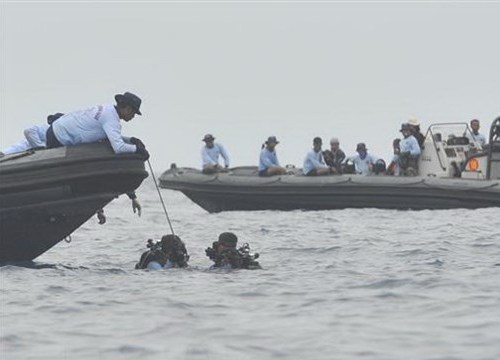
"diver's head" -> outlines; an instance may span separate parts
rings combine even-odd
[[[234,233],[230,232],[224,232],[219,235],[218,243],[219,247],[219,250],[230,249],[235,249],[237,245],[238,238],[237,237]]]

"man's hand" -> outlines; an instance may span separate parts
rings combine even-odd
[[[142,147],[137,146],[136,153],[137,154],[141,155],[143,157],[144,161],[146,161],[148,160],[150,156],[148,152],[145,148],[140,148]]]
[[[140,218],[142,211],[142,207],[137,198],[133,199],[132,200],[132,208],[135,215],[136,211],[137,213]]]
[[[144,149],[146,148],[144,143],[139,139],[134,137],[131,137],[130,140],[131,143],[135,145],[139,148],[144,148]]]

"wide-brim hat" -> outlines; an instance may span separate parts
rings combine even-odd
[[[269,136],[265,143],[268,144],[272,143],[277,144],[279,144],[279,142],[276,137],[277,136]]]
[[[420,123],[418,119],[416,118],[410,118],[407,123],[408,124],[412,126],[420,126]]]
[[[215,137],[211,134],[206,134],[202,140],[203,141],[211,141],[215,140]]]
[[[140,108],[142,101],[138,96],[134,94],[129,92],[125,92],[124,94],[119,94],[115,95],[115,99],[117,103],[122,104],[126,104],[130,106],[134,109],[135,113],[139,115],[142,115]]]
[[[366,147],[365,143],[358,143],[356,149],[356,151],[365,150],[365,151],[368,150]]]

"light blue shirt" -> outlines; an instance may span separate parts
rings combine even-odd
[[[359,154],[355,156],[350,158],[353,162],[355,166],[355,170],[357,174],[364,175],[370,175],[371,171],[369,165],[373,165],[376,161],[375,157],[369,154],[366,154],[366,157],[362,160]]]
[[[59,142],[64,145],[73,145],[97,142],[108,138],[115,153],[132,153],[136,151],[136,146],[131,144],[127,144],[121,134],[121,125],[118,113],[113,105],[100,105],[85,110],[68,113],[61,117],[55,122],[52,125],[54,133]]]
[[[259,171],[262,171],[267,169],[270,167],[280,166],[279,162],[277,158],[277,155],[275,150],[271,152],[266,147],[261,151],[260,155],[259,164]]]
[[[45,147],[46,145],[46,133],[49,128],[49,124],[44,124],[40,125],[35,125],[31,127],[24,130],[24,134],[26,139],[30,145],[34,148],[39,147]]]
[[[313,148],[311,151],[309,151],[304,161],[303,166],[303,170],[304,174],[308,174],[311,171],[315,169],[327,168],[323,158],[322,153],[321,151],[317,152],[315,152]]]
[[[412,158],[416,158],[421,154],[421,150],[417,140],[416,139],[413,135],[408,136],[410,137],[404,138],[400,141],[400,153],[409,152]]]
[[[205,167],[207,165],[219,165],[219,156],[223,156],[225,167],[229,167],[230,163],[229,162],[229,157],[226,151],[222,145],[215,143],[213,147],[209,149],[206,145],[201,149],[202,163],[202,167]]]
[[[25,139],[24,139],[18,143],[15,144],[8,147],[1,151],[3,154],[8,155],[26,151],[32,148],[32,147],[29,142]]]
[[[466,137],[470,140],[468,141],[473,142],[480,145],[480,147],[484,147],[486,144],[487,143],[486,138],[483,134],[480,133],[476,134],[469,132],[467,132]]]

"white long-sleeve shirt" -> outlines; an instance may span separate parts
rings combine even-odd
[[[268,147],[264,147],[261,151],[259,159],[259,171],[267,170],[269,168],[275,166],[280,166],[280,164],[278,160],[277,155],[275,150],[271,152],[266,148]]]
[[[26,139],[32,148],[42,147],[46,147],[46,133],[49,128],[49,124],[44,124],[40,125],[35,125],[31,127],[24,130],[24,135]]]
[[[136,146],[125,142],[121,134],[121,125],[118,113],[113,105],[100,105],[85,110],[67,113],[52,124],[54,134],[61,144],[66,145],[73,145],[96,142],[108,138],[115,153],[132,153],[136,151]]]
[[[214,142],[214,146],[211,148],[206,147],[208,146],[203,146],[201,150],[202,164],[202,168],[208,165],[215,165],[219,164],[219,155],[224,159],[224,163],[226,167],[230,166],[229,157],[224,147],[220,144]]]
[[[317,152],[315,152],[313,148],[311,151],[309,151],[304,161],[303,166],[303,173],[306,174],[315,169],[327,168],[323,158],[322,153],[321,151]]]
[[[404,138],[400,141],[400,152],[402,153],[409,152],[412,158],[414,158],[418,157],[421,153],[421,149],[416,139],[412,134],[410,137]]]

